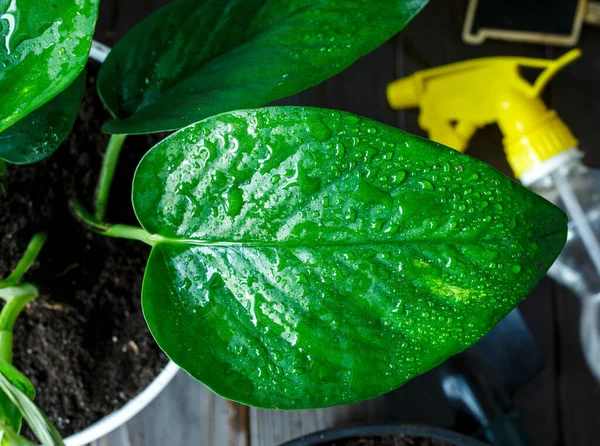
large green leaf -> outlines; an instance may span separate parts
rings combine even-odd
[[[169,358],[222,396],[255,406],[288,409],[328,406],[366,399],[390,391],[477,341],[525,297],[554,261],[566,240],[567,218],[558,208],[481,162],[435,143],[351,114],[301,107],[279,107],[226,113],[184,128],[151,149],[140,163],[134,179],[133,202],[138,219],[154,241],[143,284],[143,310],[152,333]]]
[[[178,0],[159,10],[129,32],[113,49],[103,65],[98,78],[98,90],[106,106],[118,120],[108,122],[102,130],[115,134],[135,134],[174,130],[216,114],[236,109],[261,106],[271,101],[296,93],[316,84],[341,71],[360,57],[376,48],[400,30],[425,4],[428,0]]]
[[[85,66],[91,45],[92,36],[98,11],[98,0],[53,0],[49,1],[29,0],[0,0],[0,89],[2,96],[0,103],[0,131],[2,131],[50,100],[72,83]]]
[[[69,87],[45,104],[0,133],[0,159],[16,164],[28,164],[42,160],[54,152],[70,133],[77,115],[85,87],[85,74],[82,72]]]

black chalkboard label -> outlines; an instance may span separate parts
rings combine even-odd
[[[468,43],[481,43],[487,38],[497,38],[507,40],[524,41],[553,44],[572,45],[576,43],[585,11],[585,0],[470,0],[463,36]]]

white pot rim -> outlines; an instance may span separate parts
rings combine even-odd
[[[124,424],[132,418],[148,405],[169,383],[175,376],[180,369],[174,362],[170,361],[165,367],[147,387],[140,393],[129,401],[121,408],[109,414],[98,421],[81,431],[68,437],[64,441],[66,446],[84,446],[103,437]],[[110,48],[94,40],[90,54],[90,58],[102,63],[110,51]]]
[[[85,429],[65,439],[65,446],[83,446],[101,438],[127,422],[148,405],[167,385],[175,376],[180,369],[174,362],[169,361],[167,365],[147,387],[139,394],[126,403],[123,407],[111,413]]]

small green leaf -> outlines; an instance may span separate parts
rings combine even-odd
[[[0,133],[0,159],[16,164],[27,164],[37,162],[52,154],[66,138],[70,132],[77,117],[85,86],[85,74],[81,73],[72,84],[54,98]]]
[[[22,392],[31,400],[34,399],[36,394],[35,389],[29,379],[18,370],[12,365],[5,361],[0,360],[0,373],[4,376],[15,386]]]
[[[0,132],[49,101],[71,84],[83,69],[88,57],[98,11],[99,0],[54,0],[50,1],[28,0],[0,0],[0,89],[2,96],[0,103]]]
[[[8,362],[0,360],[0,373],[14,386],[21,391],[32,401],[35,397],[35,389],[29,379]],[[5,422],[11,426],[14,431],[18,433],[20,430],[22,421],[22,417],[21,413],[5,392],[0,390],[0,420],[5,420]]]
[[[0,446],[36,446],[28,440],[18,434],[18,430],[14,430],[11,426],[1,421],[0,422]]]
[[[0,390],[6,394],[22,415],[35,435],[37,439],[41,442],[43,446],[65,446],[58,432],[54,426],[35,404],[31,400],[28,396],[1,373],[0,374]]]
[[[335,111],[296,107],[276,107],[223,114],[184,128],[151,149],[140,162],[134,178],[133,201],[137,217],[156,242],[150,255],[142,290],[143,311],[151,331],[161,348],[188,373],[225,397],[261,408],[299,409],[337,405],[371,398],[392,390],[477,341],[521,301],[546,272],[566,242],[567,218],[557,207],[481,162],[435,143],[367,119]]]
[[[115,45],[101,69],[98,78],[98,90],[106,106],[119,120],[107,122],[102,131],[114,134],[139,134],[177,129],[210,116],[230,110],[260,106],[277,99],[299,92],[334,75],[383,43],[404,27],[428,0],[204,0],[178,0],[162,8],[138,25]]]

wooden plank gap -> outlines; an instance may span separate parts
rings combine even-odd
[[[556,416],[556,427],[558,444],[563,445],[565,440],[564,424],[560,402],[561,388],[561,384],[560,380],[562,359],[561,356],[561,336],[559,316],[560,306],[558,301],[561,297],[558,291],[559,285],[553,281],[552,288],[553,320],[555,329],[554,332],[554,359],[553,363],[554,373],[557,378],[555,381],[555,393],[558,399],[557,403],[554,408]]]

